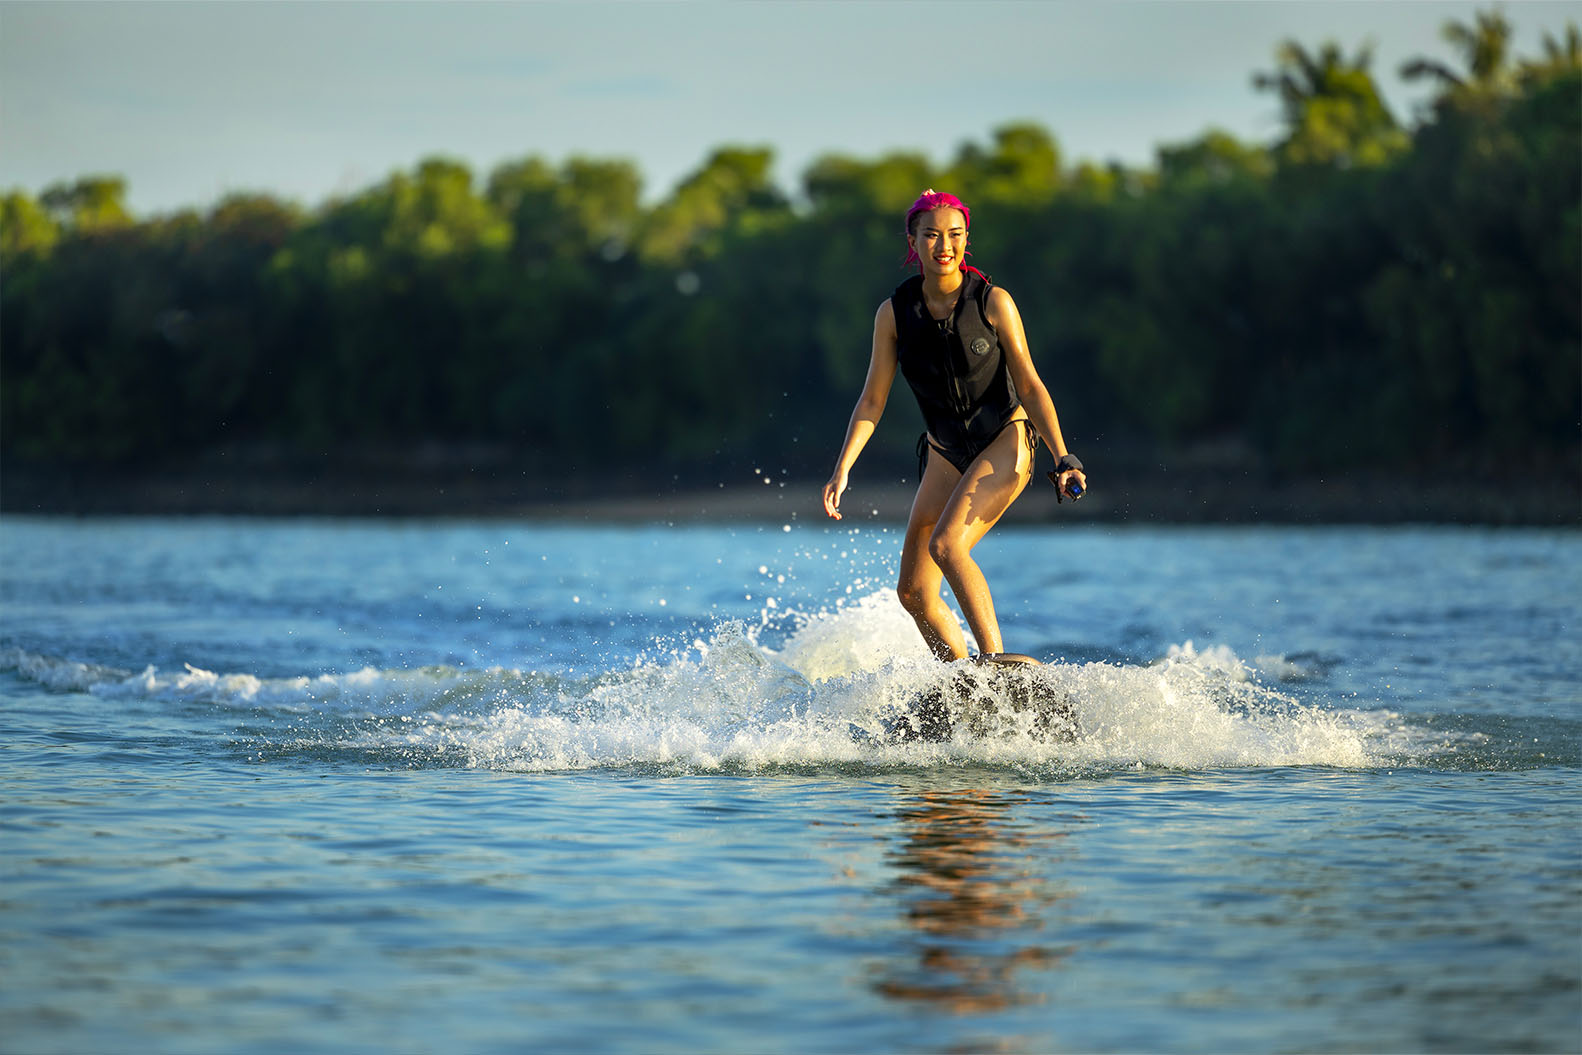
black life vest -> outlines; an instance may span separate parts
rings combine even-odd
[[[936,321],[928,312],[922,292],[922,275],[914,275],[897,287],[891,298],[897,327],[897,351],[900,369],[915,395],[929,433],[944,448],[979,449],[1001,432],[1020,403],[995,331],[985,312],[991,285],[979,271],[963,268],[964,283],[950,318]]]

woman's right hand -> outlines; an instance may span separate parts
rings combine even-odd
[[[839,509],[840,499],[848,483],[848,477],[846,471],[837,471],[824,486],[822,494],[825,512],[830,517],[837,520],[842,519]]]

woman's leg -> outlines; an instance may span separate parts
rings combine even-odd
[[[986,580],[970,552],[1017,498],[1031,477],[1032,455],[1026,440],[1026,426],[1014,424],[1004,429],[962,476],[937,517],[927,544],[927,552],[948,582],[982,652],[998,653],[1004,650],[994,606]]]
[[[961,475],[944,457],[930,448],[925,470],[912,506],[903,547],[897,592],[903,606],[912,617],[933,654],[942,661],[965,658],[967,654],[966,644],[959,623],[941,596],[942,573],[929,552],[929,542],[941,512],[950,500]]]

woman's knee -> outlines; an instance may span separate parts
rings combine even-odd
[[[930,556],[941,569],[949,568],[971,549],[953,535],[937,531],[929,538],[928,549]]]
[[[922,612],[927,606],[928,598],[926,589],[920,584],[910,579],[904,578],[898,582],[896,589],[898,598],[904,610],[915,616]]]

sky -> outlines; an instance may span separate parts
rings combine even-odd
[[[892,150],[916,151],[944,164],[966,140],[986,144],[996,126],[1033,120],[1055,134],[1066,160],[1151,164],[1157,145],[1184,142],[1215,126],[1249,141],[1270,141],[1281,129],[1277,99],[1252,87],[1252,74],[1273,69],[1276,45],[1291,38],[1312,49],[1332,39],[1350,53],[1371,42],[1374,73],[1399,119],[1408,120],[1427,93],[1396,75],[1402,61],[1424,55],[1454,62],[1440,28],[1492,5],[1435,0],[1138,0],[921,2],[860,0],[493,2],[358,0],[71,1],[0,2],[0,188],[38,193],[54,182],[108,172],[128,180],[128,202],[137,216],[208,206],[230,192],[265,192],[310,206],[351,194],[434,155],[462,160],[481,181],[498,164],[537,155],[556,163],[574,155],[634,160],[644,177],[645,199],[660,198],[722,144],[770,146],[780,187],[795,195],[807,166],[830,152],[872,159]],[[1582,21],[1582,0],[1502,4],[1516,30],[1516,54],[1539,54],[1542,35]]]

